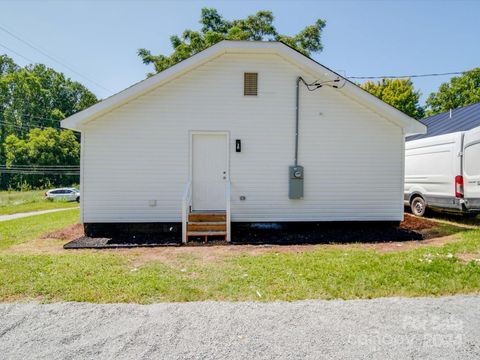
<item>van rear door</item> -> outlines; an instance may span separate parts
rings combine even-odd
[[[465,206],[470,210],[480,210],[480,126],[467,132],[466,131],[464,137],[463,164],[464,190]]]

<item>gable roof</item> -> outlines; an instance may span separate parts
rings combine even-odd
[[[243,41],[234,41],[224,40],[188,58],[155,75],[137,83],[120,92],[109,97],[92,106],[65,119],[61,123],[62,127],[80,131],[85,124],[123,104],[134,99],[160,86],[166,82],[214,58],[227,53],[270,53],[279,55],[295,63],[300,67],[308,71],[316,73],[320,79],[340,78],[346,82],[338,90],[360,102],[375,112],[396,124],[404,129],[405,134],[414,134],[425,133],[426,129],[424,125],[376,97],[342,76],[281,42]]]
[[[427,126],[427,133],[419,135],[410,136],[405,140],[409,141],[441,135],[463,131],[467,131],[480,126],[480,102],[473,104],[449,111],[441,113],[422,119],[420,122]]]

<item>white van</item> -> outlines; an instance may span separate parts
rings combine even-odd
[[[473,214],[480,213],[480,126],[471,130],[456,132],[443,135],[434,136],[406,142],[405,155],[405,184],[404,197],[405,203],[411,207],[413,214],[421,217],[427,208],[465,214]]]

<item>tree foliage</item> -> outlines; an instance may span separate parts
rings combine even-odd
[[[18,66],[12,59],[5,55],[0,55],[0,165],[6,164],[6,140],[9,135],[14,135],[14,139],[26,141],[30,130],[36,128],[45,128],[49,127],[59,129],[61,120],[97,102],[96,96],[80,83],[70,80],[60,73],[41,64],[29,65],[25,67]],[[13,187],[17,186],[12,182],[14,177],[3,174],[0,178],[0,188]],[[71,165],[72,158],[61,158],[67,161],[64,165]],[[62,145],[60,141],[57,145],[59,152]],[[34,163],[34,158],[27,164]]]
[[[442,84],[437,92],[431,93],[426,101],[427,107],[427,114],[431,115],[472,104],[480,101],[480,68],[476,68],[464,73],[462,76],[450,78],[450,81]]]
[[[40,129],[36,128],[29,131],[23,138],[13,134],[9,135],[6,139],[5,144],[6,165],[9,167],[17,165],[46,166],[50,166],[79,165],[80,159],[80,145],[74,133],[69,130],[59,130],[52,128]],[[18,174],[11,177],[15,184],[21,184],[26,183],[33,187],[42,187],[54,185],[70,184],[78,180],[78,177],[70,175],[47,174],[41,175],[22,175]]]
[[[2,129],[9,133],[17,133],[16,129],[37,126],[59,128],[59,121],[97,102],[95,95],[82,85],[67,78],[62,74],[41,64],[30,65],[22,68],[14,64],[13,60],[4,55],[0,59],[0,121],[5,125]]]
[[[414,86],[410,79],[382,79],[381,81],[377,82],[368,81],[360,86],[365,90],[376,96],[380,99],[412,117],[416,119],[421,119],[424,115],[424,109],[419,104],[420,92],[414,90]]]
[[[321,33],[326,24],[325,20],[318,19],[314,24],[306,27],[296,35],[290,36],[279,34],[273,24],[274,17],[271,11],[260,11],[243,19],[239,19],[230,21],[223,18],[215,8],[202,8],[200,22],[202,26],[200,31],[185,30],[181,36],[175,35],[171,36],[170,41],[174,51],[170,56],[162,55],[153,55],[148,49],[139,49],[138,54],[146,65],[153,64],[156,72],[160,72],[173,65],[223,40],[281,41],[308,56],[313,52],[319,52],[323,49],[321,41]]]

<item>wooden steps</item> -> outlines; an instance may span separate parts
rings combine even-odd
[[[195,212],[189,214],[188,219],[189,222],[226,222],[226,214],[221,212],[214,212],[210,213],[204,212]]]
[[[226,216],[225,212],[195,212],[189,214],[188,218],[187,229],[187,238],[192,237],[203,237],[206,243],[209,237],[218,237],[220,236],[226,238],[227,233]]]

